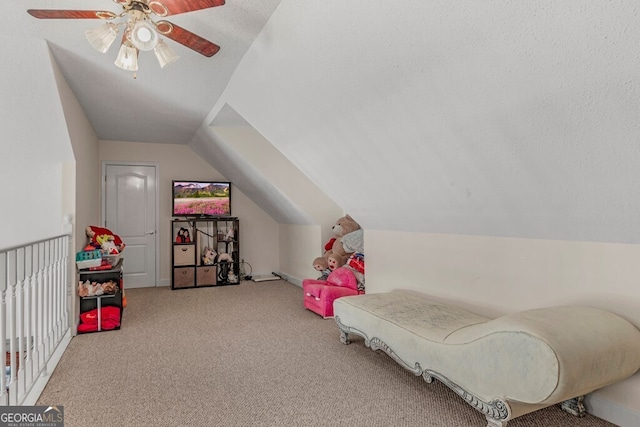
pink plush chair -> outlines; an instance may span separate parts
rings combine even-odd
[[[343,267],[339,267],[329,274],[326,280],[305,279],[302,284],[304,296],[304,307],[318,314],[324,318],[333,317],[333,301],[340,297],[350,295],[357,295],[364,292],[358,291],[358,285],[357,280],[353,272],[348,269]]]

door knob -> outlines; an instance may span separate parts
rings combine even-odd
[[[147,235],[153,235],[155,232],[155,230],[150,230],[145,233]]]

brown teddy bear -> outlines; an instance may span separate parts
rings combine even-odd
[[[360,225],[347,214],[346,216],[339,218],[336,222],[332,227],[332,231],[337,237],[341,237],[349,233],[361,228]]]
[[[326,265],[330,267],[332,263],[334,267],[330,270],[340,267],[345,264],[349,254],[351,253],[346,252],[341,242],[342,237],[345,235],[355,231],[361,229],[360,225],[348,215],[348,214],[338,219],[332,227],[332,230],[336,237],[331,239],[325,246],[325,251],[321,257],[314,259],[313,264],[314,268],[318,271],[323,271],[327,269]],[[330,261],[330,256],[336,253],[336,257]]]
[[[347,215],[338,219],[332,229],[337,238],[332,247],[332,252],[346,259],[354,252],[344,245],[343,241],[346,237],[362,231],[360,225],[348,215]]]
[[[340,255],[333,252],[327,257],[327,260],[328,266],[331,271],[335,271],[336,269],[345,265],[347,260],[347,258],[341,255]]]
[[[333,245],[332,252],[337,254],[348,258],[351,255],[355,253],[364,253],[364,245],[363,230],[359,229],[346,234],[338,239]]]

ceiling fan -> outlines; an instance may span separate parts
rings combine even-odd
[[[121,47],[115,62],[116,66],[129,71],[134,71],[138,69],[137,59],[140,50],[146,51],[153,50],[162,68],[180,58],[160,37],[165,36],[209,58],[219,51],[219,46],[177,25],[165,20],[155,21],[152,17],[165,17],[224,5],[226,0],[112,0],[123,8],[122,12],[118,14],[110,11],[98,10],[70,10],[28,9],[28,13],[36,18],[43,19],[99,19],[110,21],[95,29],[86,31],[87,38],[94,48],[103,53],[107,51],[118,35],[120,26],[124,26]],[[121,22],[115,22],[121,18]]]

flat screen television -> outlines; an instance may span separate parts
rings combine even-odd
[[[176,217],[222,217],[231,215],[231,183],[220,181],[182,181],[174,180],[172,183],[172,215]]]

